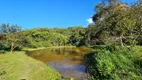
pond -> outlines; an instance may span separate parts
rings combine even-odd
[[[85,65],[83,63],[83,59],[84,55],[90,52],[92,50],[88,48],[84,48],[68,47],[63,47],[61,48],[49,48],[41,50],[33,51],[29,52],[28,55],[36,59],[44,62],[48,65],[53,68],[57,71],[64,77],[68,78],[73,77],[76,79],[74,80],[82,80],[82,77],[88,76],[87,75],[85,71]]]

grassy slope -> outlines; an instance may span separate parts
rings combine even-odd
[[[0,56],[0,80],[19,80],[23,79],[28,80],[55,80],[60,79],[60,74],[54,70],[43,63],[39,61],[33,59],[25,55],[24,52],[19,52],[15,53],[11,54],[12,53],[2,54]]]

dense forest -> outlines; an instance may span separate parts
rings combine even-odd
[[[66,28],[37,28],[26,30],[22,30],[21,26],[15,25],[5,24],[1,24],[0,29],[0,51],[9,51],[20,50],[23,48],[37,48],[42,47],[63,46],[70,46],[85,47],[89,47],[95,49],[91,53],[86,55],[84,58],[84,60],[87,65],[87,71],[93,79],[106,80],[141,80],[142,78],[142,52],[141,54],[142,47],[141,49],[142,43],[142,1],[140,0],[139,0],[132,4],[122,3],[121,1],[117,0],[105,0],[95,5],[95,13],[93,14],[92,19],[94,23],[90,24],[86,27],[79,26],[75,26]]]

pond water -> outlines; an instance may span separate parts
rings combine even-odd
[[[74,80],[82,80],[82,77],[88,76],[87,75],[85,71],[85,67],[83,63],[83,59],[84,55],[90,52],[92,50],[87,48],[82,48],[68,47],[64,47],[62,48],[49,48],[41,50],[33,51],[28,53],[28,55],[36,59],[44,62],[48,65],[53,68],[57,71],[64,77],[68,78],[73,77],[76,79]]]

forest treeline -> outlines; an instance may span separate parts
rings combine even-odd
[[[14,26],[7,24],[2,24],[1,26],[3,29],[3,31],[9,32],[5,34],[1,34],[1,46],[0,48],[3,49],[9,49],[12,45],[16,48],[20,48],[19,49],[23,47],[34,48],[43,47],[60,46],[65,46],[70,45],[70,46],[72,45],[77,46],[84,45],[84,43],[82,43],[82,41],[84,38],[85,32],[85,28],[81,27],[78,26],[78,27],[61,28],[52,28],[54,29],[48,28],[37,28],[28,30],[18,31],[20,30],[16,31],[15,29],[15,31],[12,29],[19,28],[19,25],[17,28],[15,24]]]
[[[3,24],[0,27],[0,45],[0,49],[6,49],[11,48],[12,51],[15,48],[27,47],[34,48],[41,47],[60,46],[70,45],[79,46],[87,46],[111,44],[120,45],[122,46],[127,45],[136,45],[134,44],[142,45],[142,15],[142,9],[141,0],[138,1],[130,5],[129,5],[125,3],[120,3],[120,1],[118,0],[104,0],[103,2],[99,3],[95,6],[95,11],[96,13],[92,16],[93,24],[90,24],[86,27],[77,26],[65,28],[38,28],[26,30],[21,30],[21,27],[17,25]]]
[[[95,25],[92,24],[85,28],[80,26],[65,28],[52,28],[54,29],[48,28],[38,28],[27,30],[20,31],[16,32],[10,32],[10,31],[6,34],[1,34],[0,37],[1,39],[0,44],[0,49],[10,49],[10,48],[12,45],[12,43],[14,47],[18,49],[19,47],[19,49],[23,47],[34,48],[43,47],[60,46],[79,46],[77,47],[84,46],[89,46],[100,45],[111,44],[115,44],[120,45],[119,39],[119,37],[117,36],[111,36],[107,38],[106,36],[110,36],[105,34],[99,33],[98,32],[96,36],[95,33],[97,30]],[[140,36],[137,38],[136,39],[137,43],[135,44],[139,45],[142,45],[142,37]],[[131,39],[123,39],[123,44],[128,45],[130,45],[130,40],[133,40]],[[1,27],[7,26],[7,28],[11,28],[11,25],[7,24],[2,24]],[[16,28],[15,25],[12,27]],[[106,32],[105,30],[102,31]]]

